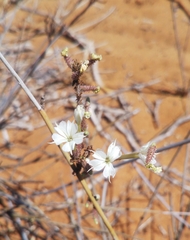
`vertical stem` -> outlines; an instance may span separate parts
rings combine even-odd
[[[36,107],[38,110],[43,119],[51,133],[53,134],[55,131],[53,126],[48,116],[34,97],[30,91],[22,80],[10,65],[1,53],[0,51],[0,58],[4,64],[16,79],[25,92]],[[105,215],[97,201],[96,201],[85,180],[81,180],[80,175],[77,175],[78,179],[88,196],[90,200],[101,217],[114,240],[118,240],[119,239],[116,234],[110,223]],[[63,155],[70,166],[72,167],[70,164],[70,158],[69,154],[64,152],[61,147],[61,144],[59,147]]]

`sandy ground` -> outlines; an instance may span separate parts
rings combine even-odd
[[[50,68],[56,67],[65,74],[57,77],[66,84],[70,82],[70,73],[59,53],[64,47],[68,46],[72,55],[80,60],[84,60],[92,49],[103,56],[103,60],[97,64],[95,71],[99,74],[94,79],[89,72],[84,77],[84,81],[100,85],[102,90],[97,96],[91,95],[91,103],[100,105],[96,110],[97,118],[102,129],[98,129],[93,122],[89,124],[90,139],[94,149],[101,148],[105,150],[111,141],[117,140],[118,145],[122,146],[123,152],[137,151],[139,147],[153,139],[157,142],[158,148],[183,140],[188,137],[189,127],[190,102],[188,97],[190,61],[189,26],[190,1],[179,1],[173,2],[162,0],[123,0],[115,1],[98,1],[69,29],[75,38],[87,46],[83,51],[73,42],[63,37],[50,47],[46,56],[50,57],[57,52],[57,58],[46,64]],[[157,175],[149,171],[138,163],[126,164],[117,168],[117,173],[111,184],[104,180],[101,174],[94,176],[88,181],[94,184],[94,191],[101,196],[100,202],[104,208],[120,239],[190,239],[190,232],[187,226],[182,226],[181,234],[179,234],[180,223],[179,219],[168,212],[189,212],[189,149],[184,145],[181,149],[176,148],[160,153],[157,158],[165,173],[167,166],[171,164],[168,171],[165,175]],[[26,120],[26,126],[32,125],[36,130],[28,131],[23,128],[15,130],[18,123],[11,120],[7,127],[11,148],[3,150],[3,153],[21,156],[23,160],[14,165],[11,159],[2,155],[2,170],[5,166],[2,176],[10,181],[14,180],[21,183],[23,194],[28,196],[32,195],[31,200],[55,223],[66,224],[64,230],[68,239],[75,239],[72,230],[70,215],[75,219],[80,218],[80,223],[84,234],[82,239],[108,239],[95,230],[101,227],[93,222],[96,216],[90,203],[89,209],[85,207],[87,199],[79,184],[71,183],[76,180],[56,146],[47,144],[52,140],[46,126],[41,126],[41,121],[38,113],[33,111]],[[33,75],[27,83],[38,98],[46,91],[46,109],[53,122],[66,118],[72,119],[71,103],[67,99],[72,93],[71,87],[64,88],[61,84],[52,93],[48,86],[41,87]],[[34,3],[30,0],[29,5],[45,13],[53,14],[59,2],[50,0]],[[42,36],[32,39],[33,57],[37,56],[47,45]],[[16,14],[17,24],[22,27],[28,13],[19,10]],[[122,120],[122,116],[113,114],[109,109],[122,109],[125,115],[132,113],[131,118]],[[32,15],[33,27],[41,29],[44,23],[39,21],[41,17],[36,17]],[[34,197],[33,192],[41,193],[59,187],[59,190],[52,193],[39,195]],[[5,51],[6,45],[6,39],[14,39],[11,33],[2,42],[1,51]],[[68,25],[80,8],[70,16],[65,18],[64,22]],[[11,63],[23,74],[20,66],[15,59],[10,59]],[[69,201],[73,203],[69,212],[65,206]],[[104,113],[106,106],[112,118]],[[9,111],[4,113],[3,118],[8,118]],[[79,206],[80,212],[80,217],[75,213]],[[20,92],[20,99],[24,99],[24,93]],[[145,208],[149,208],[143,218]],[[189,217],[184,220],[189,224]],[[10,11],[17,7],[12,5]],[[29,102],[28,109],[33,107]],[[63,104],[59,103],[62,96]],[[138,232],[133,235],[138,227]],[[105,137],[109,134],[109,140]],[[5,144],[2,139],[1,145]],[[31,152],[27,154],[30,147]]]

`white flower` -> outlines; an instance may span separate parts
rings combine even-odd
[[[58,124],[57,126],[57,123],[55,129],[57,133],[55,133],[52,135],[52,139],[55,141],[51,142],[56,144],[57,145],[61,145],[59,144],[66,143],[62,146],[62,150],[66,152],[70,152],[71,154],[75,147],[75,144],[79,144],[83,142],[83,138],[85,137],[83,132],[76,132],[78,131],[78,127],[76,123],[68,121],[67,122],[63,121]]]
[[[83,118],[85,113],[85,109],[84,109],[83,105],[78,105],[76,109],[74,110],[74,114],[75,120],[78,125],[80,124]]]
[[[114,142],[110,144],[107,151],[107,154],[101,150],[96,150],[93,155],[94,159],[89,162],[90,165],[92,166],[93,170],[98,171],[102,170],[104,167],[103,174],[103,175],[105,178],[109,178],[109,182],[110,180],[110,176],[114,177],[116,173],[116,171],[113,166],[112,163],[113,161],[117,159],[121,156],[121,152],[120,147],[116,146],[115,147],[115,142]]]
[[[154,143],[148,142],[146,145],[142,146],[139,153],[139,157],[143,162],[146,168],[150,169],[151,170],[156,173],[160,173],[162,170],[162,168],[161,167],[157,167],[155,166],[156,162],[156,144]]]

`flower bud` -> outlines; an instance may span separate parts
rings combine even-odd
[[[92,60],[96,60],[101,61],[102,60],[102,56],[100,55],[98,55],[94,53],[92,55],[91,53],[91,58]]]
[[[100,87],[98,85],[94,91],[95,95],[96,94],[100,91]]]
[[[68,48],[67,47],[63,49],[61,53],[62,56],[64,57],[68,57]]]
[[[87,119],[89,119],[91,116],[90,112],[86,111],[85,113],[84,111],[84,117]]]
[[[85,112],[83,105],[78,105],[76,109],[74,110],[74,114],[75,120],[78,125],[80,124],[84,116]]]

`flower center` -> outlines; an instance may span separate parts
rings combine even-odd
[[[72,141],[74,139],[70,136],[67,138],[68,142]]]
[[[105,160],[105,163],[110,163],[110,160],[108,156],[107,156]]]

